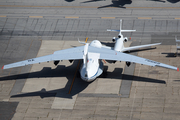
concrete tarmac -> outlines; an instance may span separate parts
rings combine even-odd
[[[69,119],[78,120],[82,120],[86,119],[91,120],[107,119],[114,120],[150,120],[154,119],[171,120],[180,120],[179,107],[179,80],[180,76],[176,71],[136,64],[133,64],[130,68],[126,67],[124,62],[116,62],[115,64],[105,63],[105,74],[104,74],[91,83],[83,82],[77,75],[71,91],[69,92],[79,60],[72,63],[68,61],[61,61],[57,67],[53,65],[53,62],[39,64],[6,70],[0,70],[0,96],[1,110],[0,119],[25,120],[65,120]],[[126,1],[99,1],[65,0],[60,2],[55,0],[37,1],[21,1],[15,0],[13,1],[5,0],[1,2],[0,9],[0,66],[22,60],[50,54],[57,50],[69,48],[80,45],[77,40],[78,37],[82,42],[88,37],[88,42],[98,38],[104,45],[113,46],[112,37],[117,36],[117,32],[107,32],[106,29],[119,29],[119,19],[123,19],[123,29],[135,29],[138,31],[131,33],[123,33],[124,36],[131,37],[130,42],[132,46],[151,43],[162,42],[162,45],[139,51],[133,51],[131,53],[139,56],[175,66],[180,67],[178,63],[180,57],[173,57],[176,50],[175,41],[175,36],[179,37],[180,28],[179,13],[179,1],[144,1],[140,0]]]

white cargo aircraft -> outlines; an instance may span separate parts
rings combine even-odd
[[[157,66],[171,69],[179,71],[179,68],[175,67],[165,64],[147,59],[131,55],[120,52],[114,50],[108,49],[101,44],[100,41],[96,40],[93,40],[90,44],[88,43],[82,43],[86,45],[83,46],[67,49],[56,51],[53,54],[45,56],[34,58],[18,62],[6,65],[3,66],[2,69],[8,69],[10,68],[23,66],[38,63],[52,61],[54,61],[55,66],[56,65],[58,64],[60,60],[71,60],[69,61],[80,59],[78,60],[82,59],[83,61],[83,63],[80,69],[80,75],[83,80],[88,82],[92,81],[96,78],[102,74],[103,70],[103,64],[102,60],[104,59],[104,60],[123,61],[137,63],[152,66]]]
[[[123,37],[122,32],[132,32],[137,30],[122,30],[122,20],[120,20],[120,30],[109,30],[109,29],[106,31],[112,31],[119,32],[118,38],[113,37],[113,42],[116,41],[114,48],[108,47],[109,46],[104,46],[97,40],[93,40],[90,44],[88,43],[78,41],[86,46],[82,46],[63,50],[57,51],[50,55],[40,57],[22,61],[6,65],[3,66],[2,69],[7,69],[15,67],[25,66],[26,65],[44,62],[54,61],[55,66],[56,65],[58,64],[60,60],[68,60],[71,62],[78,59],[83,59],[83,63],[80,69],[80,74],[82,79],[88,82],[92,81],[103,73],[103,64],[102,59],[106,60],[119,61],[126,61],[126,65],[130,67],[131,62],[136,63],[143,64],[151,66],[156,66],[163,67],[176,70],[179,71],[179,68],[178,68],[168,65],[154,61],[147,59],[131,55],[126,54],[121,52],[129,51],[152,46],[162,44],[160,43],[150,44],[137,46],[129,47],[124,47],[124,42],[125,42],[129,41],[127,37]]]

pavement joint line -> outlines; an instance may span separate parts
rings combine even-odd
[[[152,19],[152,17],[138,17],[138,19]]]
[[[79,60],[75,73],[75,74],[72,81],[68,94],[71,94],[71,91],[76,77],[77,72],[79,68],[80,62],[82,60]],[[85,43],[87,43],[88,37],[87,37],[85,41]]]
[[[29,16],[29,18],[43,18],[43,16]]]
[[[65,18],[80,18],[77,16],[65,16]]]
[[[101,17],[101,19],[115,19],[117,17]]]
[[[126,7],[127,10],[127,8],[132,9],[180,9],[180,7]]]
[[[79,19],[77,18],[86,19],[119,19],[119,17],[86,17],[88,18],[84,17],[72,16],[63,16],[65,17],[61,16],[59,16],[63,18],[54,18],[53,17],[55,16],[10,16],[0,15],[0,19],[1,17],[14,18],[40,18],[51,17],[47,19],[64,19],[64,18],[67,19]],[[138,19],[145,19],[158,20],[164,20],[168,19],[175,20],[179,20],[180,18],[176,18],[174,17],[170,18],[166,18],[162,17],[162,19],[160,18],[155,19],[157,18],[153,17],[155,18],[150,17],[135,17]],[[125,19],[127,18],[122,18]]]
[[[16,84],[18,84],[18,82],[16,80],[15,82],[10,93],[10,95],[14,95],[12,91],[16,88]],[[28,50],[27,53],[26,53],[24,58],[22,59],[25,60],[28,54],[34,40],[32,40]],[[18,74],[21,74],[21,72],[23,68],[22,66],[18,72]],[[25,81],[24,84],[21,90],[21,91],[18,92],[21,92],[23,88],[25,84]],[[31,67],[32,69],[32,66]]]
[[[133,110],[136,97],[136,93],[134,93],[132,106],[130,116],[130,120],[132,120],[133,116],[132,118],[133,114]],[[137,91],[138,82],[136,80],[136,84],[135,91]],[[140,76],[141,65],[140,68],[138,72],[138,76]],[[136,64],[135,66],[134,70],[136,68]],[[142,56],[143,58],[143,53]],[[134,75],[134,74],[133,73],[133,75]],[[131,86],[132,88],[132,85]]]

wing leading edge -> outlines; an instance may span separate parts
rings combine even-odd
[[[24,66],[32,64],[45,62],[49,61],[64,60],[68,60],[83,59],[83,54],[84,46],[82,46],[80,47],[73,48],[57,51],[55,51],[54,54],[49,55],[35,58],[30,59],[14,63],[6,65],[3,66],[2,69],[7,69],[17,67]]]

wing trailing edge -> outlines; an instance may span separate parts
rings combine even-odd
[[[137,46],[127,47],[123,48],[121,52],[129,51],[133,50],[137,50],[137,49],[149,47],[157,45],[160,45],[162,43],[153,43],[155,44],[150,44]]]

